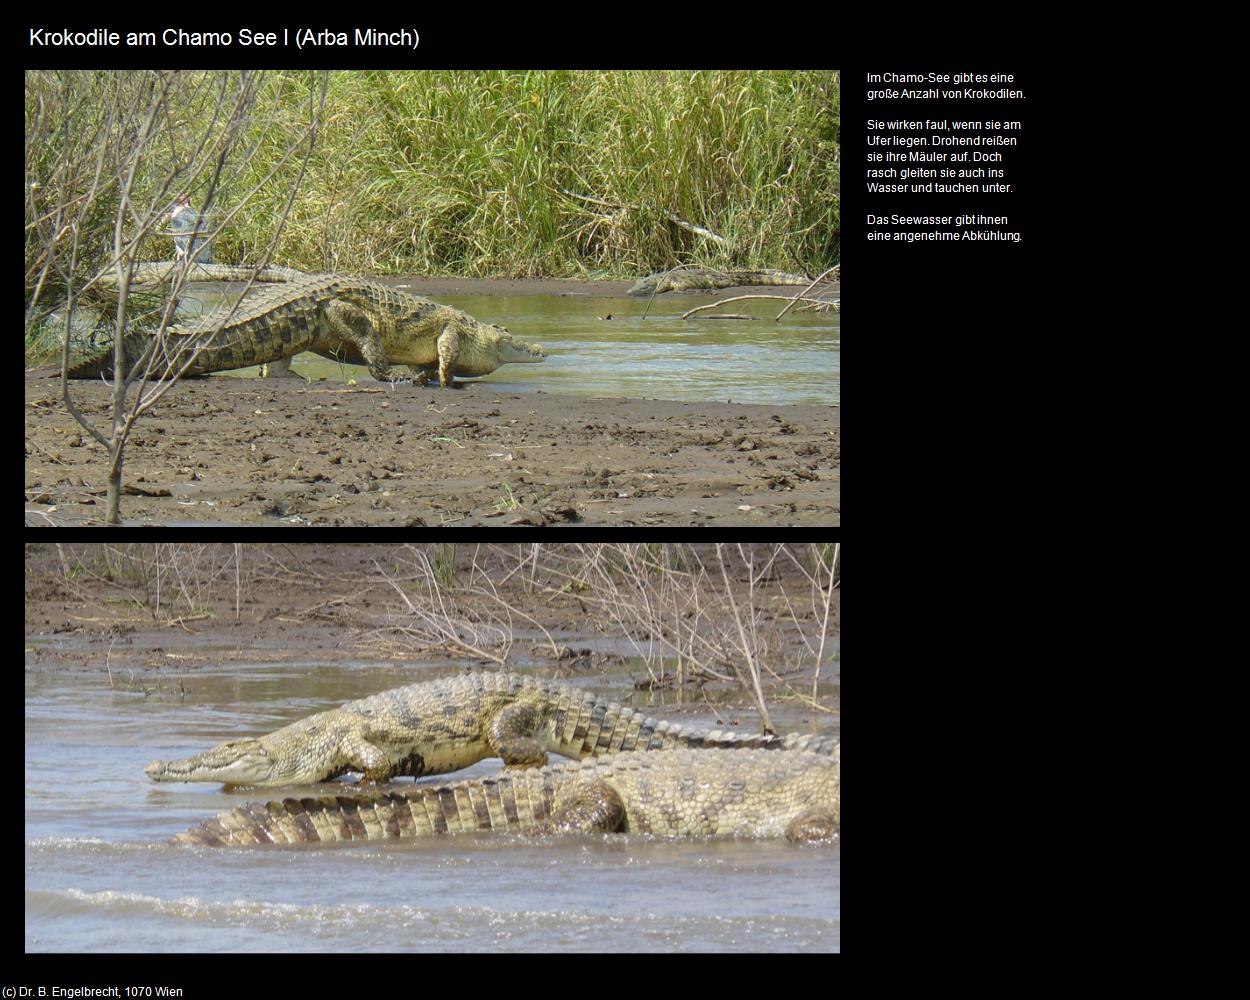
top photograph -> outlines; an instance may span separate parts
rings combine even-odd
[[[465,526],[840,527],[841,76],[837,70],[684,70],[93,71],[48,69],[25,72],[25,526],[36,527],[162,526],[419,527]]]

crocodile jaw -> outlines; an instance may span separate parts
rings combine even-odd
[[[501,340],[498,346],[500,364],[511,363],[540,363],[546,360],[547,354],[540,344],[526,345],[513,341]]]
[[[213,749],[183,760],[170,761],[156,760],[145,767],[145,772],[154,782],[220,782],[228,784],[272,784],[283,779],[276,772],[275,762],[257,739],[246,739],[223,744]]]

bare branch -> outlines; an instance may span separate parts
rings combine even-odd
[[[684,313],[680,316],[683,320],[688,319],[696,313],[705,310],[719,307],[730,302],[751,299],[767,299],[787,301],[792,303],[796,300],[788,296],[769,294],[749,294],[730,297],[699,306]],[[802,301],[824,305],[837,305],[837,303],[830,303],[830,300],[805,298]]]
[[[149,239],[160,232],[171,206],[194,193],[201,211],[191,235],[209,247],[262,190],[286,176],[284,201],[262,255],[261,267],[271,259],[309,163],[326,94],[324,73],[308,91],[307,124],[290,131],[275,164],[259,179],[248,177],[247,164],[276,132],[281,103],[265,103],[267,75],[251,72],[94,72],[48,71],[28,74],[26,153],[27,333],[48,313],[44,305],[53,289],[62,300],[61,339],[62,399],[69,413],[108,453],[107,523],[118,523],[125,446],[136,423],[187,372],[237,310],[243,298],[213,317],[218,330],[193,338],[173,338],[168,332],[197,253],[189,254],[177,268],[153,330],[137,361],[126,369],[127,349],[133,356],[131,280]],[[99,275],[115,277],[118,298],[112,311],[113,363],[111,426],[97,425],[75,404],[67,377],[71,347],[80,324],[84,291],[98,296]],[[224,191],[229,207],[214,211]],[[213,208],[213,222],[203,222]]]
[[[808,286],[795,295],[789,304],[774,318],[778,321],[792,308],[801,300],[807,301],[806,296],[812,289],[834,271],[840,271],[840,262],[826,270],[820,275]]]

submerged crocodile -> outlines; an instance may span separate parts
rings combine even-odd
[[[550,751],[573,759],[642,749],[762,747],[771,750],[808,750],[828,755],[838,746],[834,738],[808,735],[750,735],[694,730],[660,721],[582,690],[516,674],[481,672],[400,687],[312,715],[261,737],[234,740],[184,760],[151,762],[144,771],[154,781],[212,782],[268,786],[329,781],[348,772],[362,772],[365,781],[384,782],[394,777],[447,773],[497,755],[511,768],[544,767]]]
[[[262,283],[287,282],[312,277],[310,273],[287,267],[272,265],[262,268],[250,266],[197,262],[186,265],[186,280],[190,282],[203,281],[244,282],[251,280]],[[135,263],[130,275],[130,286],[132,290],[173,282],[183,267],[182,261],[155,261]],[[115,270],[108,270],[95,277],[93,284],[100,288],[115,288],[119,285]]]
[[[628,832],[670,837],[737,836],[751,838],[786,837],[794,842],[831,842],[840,829],[840,746],[828,754],[739,750],[705,751],[675,750],[623,754],[444,784],[423,784],[402,792],[370,795],[292,798],[240,806],[173,838],[172,842],[215,846],[319,843],[425,837],[437,834],[494,831],[525,833],[568,832]]]
[[[746,285],[812,285],[812,279],[799,275],[770,270],[740,270],[722,271],[705,268],[679,268],[652,274],[641,278],[627,291],[631,295],[646,295],[659,294],[670,291],[682,291],[700,289],[714,289]]]
[[[150,371],[161,373],[171,364],[179,366],[204,344],[183,375],[194,376],[264,364],[283,370],[294,356],[306,350],[346,363],[367,364],[374,379],[389,380],[392,364],[413,367],[423,383],[436,373],[442,386],[452,385],[455,377],[487,375],[505,363],[539,363],[547,357],[542,347],[517,340],[502,327],[485,324],[459,310],[364,279],[328,274],[310,274],[284,281],[237,305],[168,328],[161,359],[157,358]],[[112,347],[70,368],[69,378],[91,378],[113,374],[114,352]],[[124,338],[124,358],[127,371],[156,348],[154,338],[140,331]],[[214,271],[223,265],[196,265]]]

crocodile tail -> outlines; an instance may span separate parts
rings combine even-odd
[[[82,379],[99,377],[106,373],[106,369],[111,373],[114,352],[111,346],[94,356],[80,361],[66,370],[66,377],[70,379]]]
[[[246,846],[272,844],[318,843],[370,839],[369,831],[360,818],[361,806],[376,813],[379,807],[386,813],[394,812],[394,805],[380,798],[366,800],[343,796],[323,796],[312,798],[290,798],[265,802],[251,802],[223,813],[171,839],[171,843],[190,843],[211,846]]]
[[[670,730],[668,734],[674,746],[710,749],[755,749],[793,751],[805,751],[829,756],[839,741],[833,737],[794,733],[785,734],[747,733],[736,733],[719,730],[703,731]]]
[[[836,740],[830,737],[818,737],[807,734],[747,734],[715,730],[702,730],[660,720],[616,703],[589,698],[579,702],[575,700],[559,713],[556,732],[557,752],[578,758],[638,750],[680,749],[740,749],[805,750],[828,755]]]
[[[194,377],[212,372],[242,368],[276,359],[280,354],[270,353],[282,347],[281,335],[269,329],[254,331],[248,336],[236,336],[219,345],[214,341],[205,342],[213,332],[209,330],[191,330],[169,327],[162,356],[156,358],[151,370],[156,378],[169,378],[193,352],[199,351],[183,376]],[[112,377],[114,373],[114,351],[111,345],[101,353],[70,368],[66,377],[74,379]],[[134,332],[125,337],[123,351],[124,371],[128,373],[143,357],[155,338],[145,332]]]
[[[349,841],[406,839],[450,833],[502,830],[532,832],[548,814],[553,793],[546,777],[531,773],[467,781],[446,785],[421,786],[410,791],[362,796],[327,796],[252,802],[223,813],[171,839],[170,843],[212,846],[248,846],[270,844],[336,843]],[[526,793],[517,795],[519,785]]]
[[[70,379],[82,379],[104,377],[109,377],[113,375],[115,357],[114,345],[110,345],[98,353],[68,368],[65,376]],[[123,346],[123,363],[127,372],[143,355],[151,340],[149,336],[141,332],[133,332],[126,337]]]
[[[779,749],[805,751],[824,756],[838,756],[840,746],[840,737],[821,735],[792,733],[781,737],[781,745],[772,748]]]

